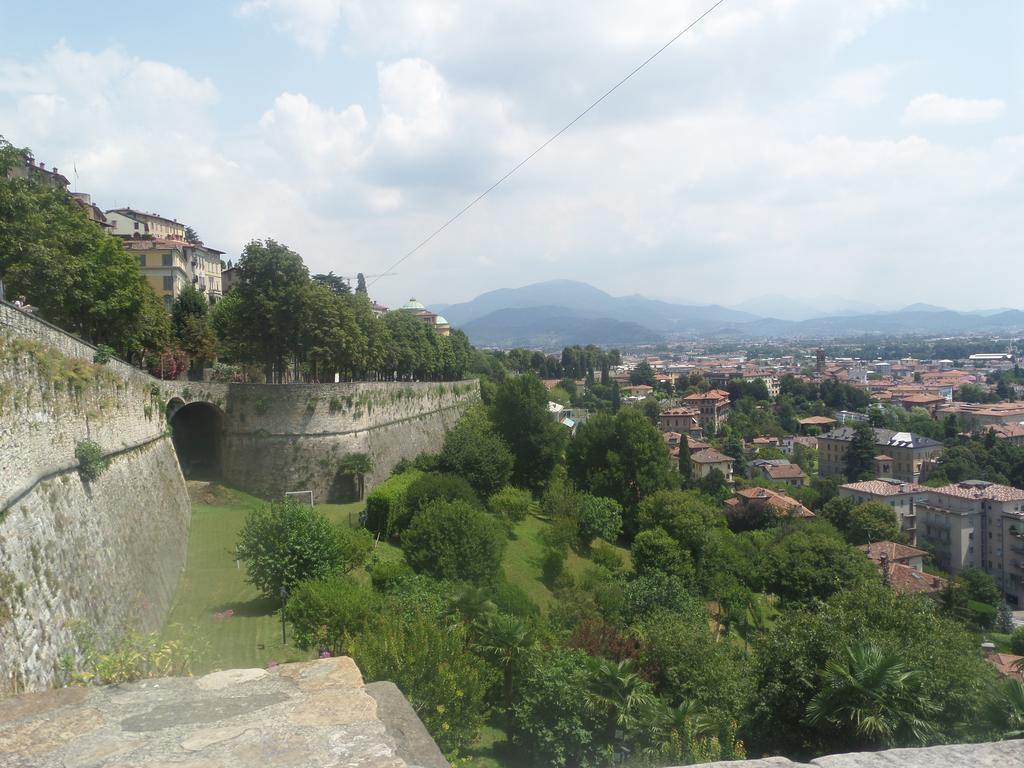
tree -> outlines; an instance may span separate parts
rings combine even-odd
[[[498,432],[513,454],[512,482],[516,485],[537,490],[546,482],[562,453],[564,430],[548,415],[546,391],[539,379],[532,375],[521,375],[506,379],[498,388],[491,411],[492,418]]]
[[[653,387],[656,382],[654,371],[646,360],[639,363],[630,373],[630,385],[647,385]]]
[[[264,241],[253,240],[244,249],[238,266],[240,274],[239,283],[233,292],[238,294],[239,326],[232,329],[242,334],[240,348],[256,351],[263,365],[267,381],[281,380],[287,360],[301,348],[305,302],[308,295],[309,273],[300,256],[286,246],[270,239]]]
[[[554,647],[535,651],[524,666],[512,710],[516,746],[533,764],[564,768],[571,766],[594,768],[604,764],[605,755],[596,738],[600,723],[580,692],[584,687],[588,672],[587,663],[589,658],[583,651]]]
[[[322,285],[336,295],[342,295],[350,293],[351,290],[349,285],[343,277],[336,275],[331,271],[325,274],[316,274],[312,276],[312,280]]]
[[[463,501],[473,506],[479,506],[479,500],[472,488],[466,480],[457,475],[429,472],[421,476],[408,487],[406,496],[407,508],[411,512],[411,516],[400,524],[400,528],[405,528],[418,512],[435,501]]]
[[[1000,600],[999,606],[997,612],[994,629],[998,632],[1006,634],[1012,633],[1014,629],[1012,613],[1009,606],[1004,600]]]
[[[356,478],[358,499],[362,500],[364,496],[365,480],[365,476],[373,471],[374,464],[372,458],[368,453],[362,452],[358,452],[345,455],[339,464],[339,471],[345,474],[351,475]]]
[[[360,271],[357,275],[357,282],[356,293],[367,294],[367,286],[364,274]]]
[[[932,717],[940,707],[929,698],[923,684],[923,671],[911,668],[896,652],[887,652],[868,642],[846,647],[842,654],[829,660],[821,676],[821,688],[807,706],[807,719],[812,726],[830,726],[836,733],[831,739],[844,744],[843,751],[925,745],[933,740],[938,733]]]
[[[978,568],[970,566],[961,570],[958,576],[969,599],[989,606],[996,607],[1002,604],[1002,593],[992,576]]]
[[[679,446],[678,473],[681,480],[684,484],[688,483],[692,475],[692,462],[688,436],[684,434],[680,438]]]
[[[693,581],[694,567],[692,558],[689,552],[681,547],[679,543],[661,527],[642,530],[634,539],[631,549],[631,554],[635,571],[642,576],[658,572],[682,578],[685,584]]]
[[[0,135],[0,277],[9,296],[25,295],[39,316],[93,343],[110,345],[126,358],[141,359],[145,351],[159,354],[167,348],[149,344],[170,334],[166,313],[153,311],[160,303],[139,272],[137,255],[127,252],[119,239],[103,232],[88,216],[82,206],[62,189],[56,189],[31,175],[22,179],[9,174],[14,168],[25,165],[29,150],[16,148]],[[157,323],[159,327],[151,328],[143,324]]]
[[[526,623],[520,618],[502,613],[494,613],[486,616],[476,623],[476,638],[471,647],[475,652],[499,667],[502,674],[502,698],[508,714],[510,727],[513,723],[511,709],[514,699],[514,678],[521,665],[536,645],[536,640]]]
[[[846,532],[847,540],[852,544],[857,545],[886,540],[895,542],[900,536],[900,529],[895,510],[891,505],[877,501],[868,501],[854,507],[849,513],[849,525]]]
[[[752,717],[747,729],[753,749],[759,752],[807,757],[844,751],[849,748],[848,734],[837,730],[832,724],[813,725],[807,718],[808,704],[820,690],[826,664],[832,659],[844,663],[848,647],[869,642],[885,654],[895,654],[910,669],[920,672],[920,693],[923,700],[943,703],[941,709],[927,716],[942,735],[941,741],[972,740],[984,735],[973,730],[986,694],[996,678],[995,670],[978,655],[976,637],[961,624],[938,613],[928,597],[899,595],[877,581],[838,592],[813,611],[785,611],[767,632],[755,637],[754,664],[756,687]]]
[[[853,482],[873,477],[874,459],[876,452],[876,438],[873,428],[866,422],[857,421],[852,425],[853,433],[846,455],[846,473],[848,481]]]
[[[312,508],[290,499],[264,505],[250,512],[240,533],[236,549],[236,558],[247,565],[247,580],[258,588],[263,595],[272,599],[278,599],[281,586],[291,591],[298,582],[325,577],[337,567],[340,558],[339,541],[327,518]]]
[[[588,674],[585,682],[584,697],[604,721],[604,742],[611,745],[617,743],[616,732],[620,727],[625,733],[631,731],[638,723],[638,716],[645,706],[650,705],[655,699],[651,685],[642,678],[634,662],[628,659],[617,662],[599,658],[593,658],[588,661]]]
[[[851,497],[845,497],[835,496],[824,504],[818,512],[819,516],[830,523],[839,531],[845,534],[850,528],[850,517],[854,508],[857,506],[856,501]]]
[[[192,227],[187,225],[185,228],[185,239],[187,243],[194,244],[201,244],[202,241],[195,229]]]
[[[763,568],[766,587],[788,603],[809,603],[815,600],[824,600],[841,589],[847,588],[869,581],[877,581],[878,577],[874,567],[862,553],[843,541],[833,529],[825,523],[802,523],[788,529],[780,529],[779,537],[763,554]]]
[[[621,505],[613,499],[584,494],[581,500],[578,521],[578,541],[583,550],[589,550],[590,545],[595,538],[601,538],[609,542],[614,542],[621,532],[623,511]]]
[[[699,492],[691,491],[660,491],[648,497],[641,503],[639,511],[639,524],[641,529],[661,527],[697,561],[701,558],[706,540],[711,530],[725,526],[723,516],[708,498]]]
[[[1010,641],[1010,648],[1013,654],[1024,655],[1024,626],[1022,626],[1012,630]]]
[[[402,538],[402,548],[408,563],[415,570],[437,578],[468,581],[477,584],[493,582],[500,570],[502,554],[506,543],[506,535],[497,521],[468,502],[439,500],[431,503],[417,514]]]
[[[489,498],[508,483],[513,471],[514,459],[510,450],[496,431],[483,406],[475,406],[467,410],[452,429],[446,434],[440,457],[440,468],[464,477],[481,498]]]
[[[626,408],[614,416],[598,413],[582,425],[566,451],[566,466],[568,474],[578,487],[595,495],[616,499],[624,508],[624,527],[628,535],[637,531],[636,512],[642,498],[658,491],[678,486],[673,477],[666,445],[661,435],[636,409]]]

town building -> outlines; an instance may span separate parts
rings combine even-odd
[[[150,237],[185,241],[185,225],[154,213],[146,213],[129,208],[108,209],[106,216],[111,225],[111,234],[127,238]]]
[[[994,578],[1008,603],[1014,606],[1024,606],[1024,490],[983,481],[972,480],[936,488],[927,488],[916,502],[918,542],[931,548],[940,568],[954,575],[969,566],[984,570]]]
[[[795,487],[804,487],[807,477],[801,467],[786,460],[758,459],[751,462],[751,468],[754,473],[763,478]]]
[[[917,543],[917,515],[915,505],[915,500],[922,497],[927,488],[923,486],[893,479],[878,479],[839,485],[838,496],[845,498],[852,498],[858,505],[872,500],[892,506],[900,530],[911,544]]]
[[[701,450],[691,453],[691,474],[693,480],[701,480],[717,468],[730,484],[733,480],[733,466],[734,458],[725,455],[711,448]]]
[[[32,179],[58,190],[66,191],[70,183],[67,177],[60,173],[57,167],[47,169],[45,163],[35,161],[31,155],[25,154],[23,163],[14,165],[8,172],[8,178]]]
[[[749,527],[745,522],[760,520],[767,516],[773,519],[809,519],[815,517],[814,513],[795,499],[781,492],[761,487],[753,487],[739,490],[735,495],[724,502],[725,513],[731,527],[741,529]]]
[[[222,295],[225,296],[232,291],[237,284],[240,278],[240,268],[235,266],[224,268],[222,266],[221,275]]]
[[[395,311],[411,312],[418,319],[431,327],[438,335],[445,336],[449,336],[451,330],[449,322],[441,315],[431,312],[420,302],[413,298],[409,298],[411,299]]]
[[[969,430],[982,429],[994,424],[1018,424],[1024,421],[1024,403],[1019,402],[989,403],[987,404],[955,401],[939,407],[935,410],[935,417],[941,419],[950,414],[956,414],[960,419],[962,425]]]
[[[910,483],[920,482],[924,479],[931,464],[941,455],[943,447],[940,442],[908,432],[897,432],[874,428],[875,443],[880,459],[889,459],[890,477]],[[846,455],[856,430],[851,427],[841,427],[817,437],[819,464],[819,475],[823,477],[844,475],[846,471]]]
[[[1004,441],[1012,445],[1024,445],[1024,424],[1002,424],[990,425],[985,432],[992,433],[997,440]]]
[[[714,389],[703,393],[694,393],[683,398],[683,405],[698,409],[699,415],[699,420],[702,428],[713,433],[717,432],[728,416],[730,408],[730,402],[728,392]]]
[[[694,437],[702,437],[702,430],[699,409],[690,407],[680,407],[676,406],[663,411],[658,415],[659,427],[662,431],[672,431],[682,433]]]
[[[124,241],[124,248],[137,256],[141,273],[169,310],[177,297],[189,286],[193,287],[202,292],[210,303],[214,303],[222,297],[221,271],[221,252],[200,244],[191,244],[182,240],[159,238],[133,238]]]
[[[798,421],[800,430],[806,434],[810,430],[822,430],[829,429],[836,424],[836,420],[832,418],[824,416],[810,416]]]

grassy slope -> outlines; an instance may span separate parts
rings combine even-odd
[[[262,502],[241,492],[220,488],[201,499],[210,503],[194,503],[187,566],[179,585],[168,621],[169,627],[178,624],[208,646],[208,651],[194,669],[195,673],[227,668],[264,667],[270,660],[287,661],[310,658],[308,653],[281,644],[281,629],[277,601],[261,598],[254,587],[245,581],[246,569],[237,567],[233,555],[233,549],[247,512]],[[347,520],[350,512],[357,516],[362,504],[323,505],[319,508],[333,521]],[[234,613],[229,619],[215,616],[229,609]]]
[[[248,511],[261,503],[259,499],[231,489],[217,487],[200,493],[193,507],[187,566],[180,583],[167,623],[168,627],[179,625],[209,647],[195,669],[196,673],[228,668],[262,667],[272,660],[282,662],[309,658],[309,654],[290,645],[282,646],[278,601],[261,598],[254,587],[246,582],[244,566],[238,567],[233,556],[234,546]],[[515,527],[515,537],[509,541],[503,564],[507,580],[522,587],[537,604],[546,610],[553,601],[553,595],[540,579],[543,548],[539,535],[549,524],[532,516]],[[361,503],[342,505],[321,505],[317,507],[334,522],[350,521],[357,524]],[[572,552],[567,562],[567,570],[577,576],[582,574],[588,561]],[[378,546],[379,557],[401,558],[400,550],[382,541]],[[619,549],[628,565],[629,551]],[[230,617],[222,617],[227,610],[234,612]]]

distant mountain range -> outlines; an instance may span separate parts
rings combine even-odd
[[[468,302],[430,307],[466,333],[477,346],[558,348],[570,344],[634,345],[690,336],[766,338],[803,338],[840,337],[867,334],[950,334],[1024,331],[1024,312],[1012,309],[1000,309],[959,312],[932,305],[916,304],[894,311],[856,311],[857,304],[837,301],[832,313],[825,313],[806,303],[796,302],[781,296],[767,296],[749,300],[734,308],[717,305],[683,305],[645,298],[639,295],[615,297],[588,284],[569,280],[554,280],[511,289],[501,289],[485,293]]]

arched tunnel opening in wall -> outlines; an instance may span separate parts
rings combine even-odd
[[[223,444],[224,414],[217,406],[206,402],[193,402],[187,404],[175,397],[167,406],[167,415],[172,434],[172,440],[184,477],[189,480],[202,480],[211,481],[223,479]]]

